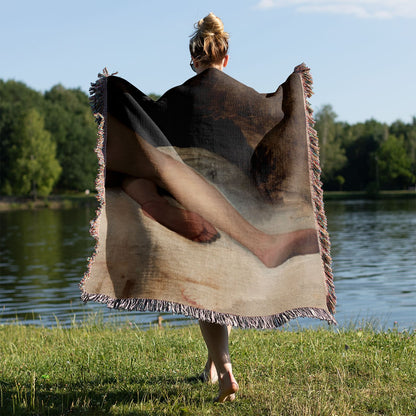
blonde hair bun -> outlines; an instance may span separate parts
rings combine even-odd
[[[211,11],[211,13],[202,19],[199,20],[197,24],[195,24],[195,28],[202,34],[206,36],[219,35],[224,35],[224,26],[222,20],[215,15]],[[227,38],[229,33],[226,33]]]
[[[224,26],[222,20],[211,12],[205,17],[197,22],[194,26],[196,30],[191,37],[189,46],[190,52],[192,57],[199,60],[203,64],[219,63],[228,54],[228,44],[229,34],[224,31]]]

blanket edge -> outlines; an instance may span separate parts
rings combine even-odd
[[[178,314],[213,323],[224,325],[229,325],[246,329],[273,329],[281,326],[296,318],[315,318],[326,321],[330,324],[338,324],[333,316],[325,310],[320,308],[305,307],[293,309],[276,314],[265,316],[243,316],[224,313],[181,304],[176,302],[152,299],[138,299],[134,298],[118,299],[114,299],[106,295],[100,294],[89,294],[83,291],[81,298],[84,302],[93,301],[104,304],[111,309],[121,309],[130,311],[153,312],[165,312],[174,314]]]
[[[319,228],[319,239],[320,253],[326,278],[327,296],[327,307],[331,314],[335,314],[336,299],[332,266],[332,260],[330,252],[330,240],[327,228],[327,220],[324,207],[322,183],[320,179],[321,175],[321,170],[319,156],[319,141],[317,131],[314,129],[315,121],[313,117],[313,111],[311,106],[307,99],[313,95],[312,87],[313,81],[310,73],[310,69],[303,63],[295,67],[294,72],[300,74],[304,92],[304,98],[306,121],[306,126],[309,145],[309,166],[311,189],[311,193],[315,217]]]

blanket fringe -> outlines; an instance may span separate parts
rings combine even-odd
[[[83,292],[81,298],[84,302],[93,301],[105,304],[111,309],[121,309],[131,311],[138,311],[165,312],[187,316],[200,320],[223,325],[229,325],[246,329],[271,329],[279,327],[287,323],[289,320],[299,318],[315,318],[336,324],[336,322],[332,315],[323,309],[317,308],[298,308],[273,315],[267,316],[242,316],[223,313],[198,308],[169,301],[165,301],[152,299],[113,299],[106,295],[98,294],[90,294]]]
[[[319,238],[320,252],[326,277],[327,292],[327,306],[329,311],[333,314],[335,313],[336,298],[333,278],[332,265],[332,261],[330,253],[330,241],[327,229],[327,221],[324,206],[322,184],[320,179],[321,173],[319,158],[319,141],[317,132],[314,128],[315,122],[313,116],[313,111],[310,104],[307,99],[313,94],[312,87],[313,83],[309,68],[303,63],[294,68],[294,72],[300,74],[304,90],[304,98],[307,121],[307,131],[309,142],[309,162],[312,198],[314,206],[314,210],[317,223],[319,227]]]
[[[98,229],[99,227],[98,220],[105,205],[105,143],[106,131],[105,118],[107,101],[106,96],[106,87],[107,77],[110,76],[107,68],[103,68],[103,73],[99,73],[97,81],[91,84],[89,91],[90,93],[90,105],[96,122],[98,126],[97,137],[97,142],[95,150],[98,161],[98,171],[95,183],[95,187],[97,191],[97,198],[99,205],[95,213],[95,217],[90,223],[90,234],[95,240],[95,247],[92,256],[87,259],[88,263],[87,270],[82,279],[79,285],[80,289],[83,291],[84,284],[90,275],[91,269],[97,253],[98,247]],[[110,74],[112,75],[118,74],[116,73]]]

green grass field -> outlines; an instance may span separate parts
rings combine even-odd
[[[218,387],[200,382],[194,377],[200,373],[206,358],[206,350],[197,326],[143,330],[128,323],[115,325],[92,322],[81,326],[73,325],[70,329],[32,327],[19,324],[0,326],[0,415],[311,415],[416,415],[416,332],[391,330],[384,332],[377,332],[370,328],[336,329],[258,331],[254,330],[232,330],[230,348],[236,377],[240,386],[236,401],[220,405],[212,403]]]

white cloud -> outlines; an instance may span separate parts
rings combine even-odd
[[[257,7],[261,9],[280,8],[294,8],[297,12],[306,13],[325,13],[351,15],[360,18],[369,18],[386,19],[398,17],[416,18],[416,0],[260,0]]]

